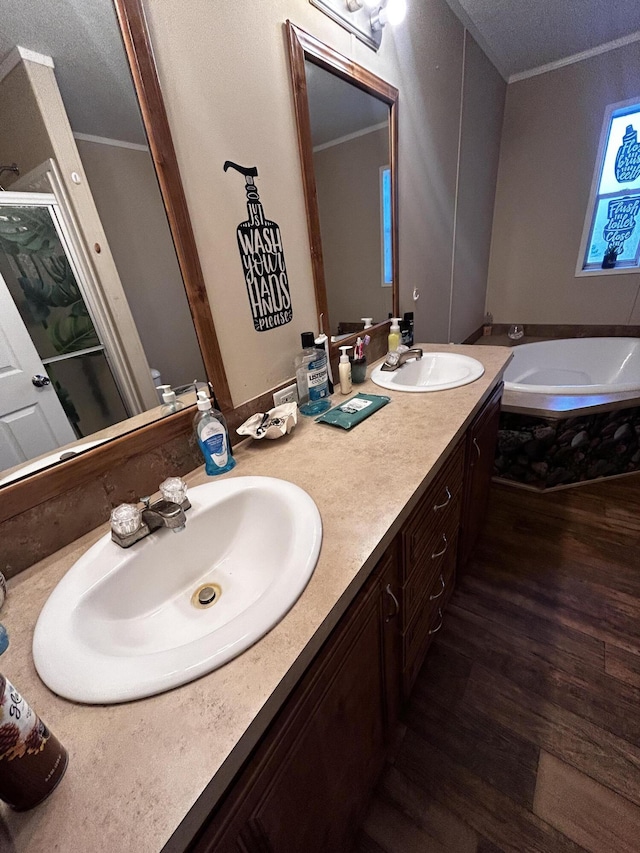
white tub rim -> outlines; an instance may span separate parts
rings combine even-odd
[[[504,376],[504,386],[505,392],[519,392],[524,394],[569,397],[573,396],[585,398],[594,395],[616,395],[634,392],[635,397],[640,397],[640,376],[636,382],[597,384],[565,385],[533,384],[507,381],[508,370],[515,365],[515,358],[507,367]],[[627,342],[636,346],[640,345],[640,338],[630,337],[617,337],[609,335],[605,336],[548,339],[521,344],[513,347],[514,355],[516,349],[530,348],[580,341],[579,346],[612,341],[619,343]]]

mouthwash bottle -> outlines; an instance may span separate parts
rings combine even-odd
[[[327,362],[326,352],[316,348],[313,332],[304,332],[301,336],[302,350],[295,360],[295,368],[301,414],[311,416],[319,414],[330,408]]]

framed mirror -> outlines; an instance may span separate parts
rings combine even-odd
[[[389,315],[397,316],[399,311],[397,184],[397,89],[287,21],[288,42],[314,280],[317,310],[324,332],[331,338],[333,347],[353,341],[364,326],[364,318],[371,318],[375,333],[386,333]]]
[[[0,354],[14,384],[0,389],[0,487],[4,492],[0,521],[105,470],[113,461],[158,445],[185,430],[194,379],[213,381],[220,405],[228,411],[232,405],[220,354],[140,0],[78,0],[45,9],[35,0],[9,3],[0,37],[0,114],[4,115],[0,142],[0,246]],[[175,415],[162,401],[157,385],[173,385],[183,406]]]

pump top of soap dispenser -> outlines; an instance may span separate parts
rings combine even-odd
[[[162,385],[158,387],[162,394],[163,406],[161,411],[165,414],[174,413],[185,407],[183,406],[185,405],[177,400],[175,391],[171,387],[170,385]]]
[[[352,346],[340,346],[339,349],[341,350],[340,361],[341,363],[345,363],[349,362],[350,358],[347,351],[354,348]]]
[[[206,392],[201,390],[197,392],[197,407],[199,411],[208,411],[212,409],[212,405],[211,400],[206,393]]]

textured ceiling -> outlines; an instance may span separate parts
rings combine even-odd
[[[557,61],[640,31],[640,0],[447,0],[448,4],[467,27],[505,78]]]
[[[72,128],[76,132],[147,144],[113,6],[111,0],[1,0],[0,39],[0,60],[16,45],[53,57],[55,73]]]

